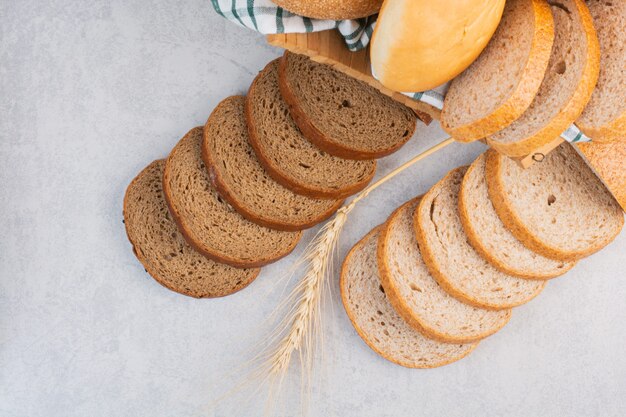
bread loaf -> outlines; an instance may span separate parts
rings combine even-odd
[[[564,261],[575,261],[596,252],[613,241],[622,229],[624,221],[622,210],[613,197],[569,143],[565,143],[546,156],[542,163],[538,163],[525,170],[512,160],[496,152],[488,153],[486,164],[486,175],[490,198],[499,217],[507,229],[527,247],[546,257]]]
[[[348,315],[358,334],[376,353],[393,362],[406,367],[415,368],[431,368],[445,365],[465,357],[476,347],[477,343],[465,344],[452,344],[439,342],[428,338],[409,326],[392,308],[380,283],[377,262],[377,243],[379,232],[378,228],[372,231],[353,247],[344,262],[341,274],[340,285],[343,304]]]
[[[342,20],[366,17],[377,13],[381,6],[383,0],[317,0],[313,1],[309,0],[272,0],[278,5],[298,15],[319,19]]]
[[[239,269],[215,262],[200,255],[185,241],[168,210],[162,188],[162,179],[165,163],[164,159],[152,163],[141,172],[128,186],[124,199],[124,221],[128,237],[133,247],[133,251],[148,273],[158,282],[167,288],[179,293],[197,298],[226,296],[247,287],[257,276],[260,269]]]
[[[408,202],[396,210],[389,218],[383,227],[378,245],[378,265],[380,270],[381,282],[387,296],[394,308],[410,325],[429,337],[445,342],[468,343],[482,339],[496,332],[508,322],[511,312],[507,310],[494,311],[475,307],[458,300],[444,290],[431,275],[423,260],[414,231],[413,214],[421,199],[417,198]]]
[[[555,38],[547,71],[537,95],[530,106],[522,116],[500,131],[488,137],[488,144],[499,152],[512,157],[522,157],[551,142],[570,126],[580,115],[590,98],[597,81],[599,72],[599,46],[591,16],[583,0],[563,0],[551,5],[555,23]]]
[[[219,262],[238,267],[258,267],[275,261],[289,254],[295,247],[301,236],[301,232],[289,232],[273,230],[248,221],[230,206],[213,188],[205,165],[201,157],[203,127],[196,127],[184,136],[173,149],[167,159],[163,177],[163,190],[171,213],[179,228],[189,244],[202,254]]]
[[[484,138],[504,128],[521,116],[531,104],[541,84],[549,61],[554,35],[553,18],[548,5],[544,0],[507,0],[500,24],[487,46],[476,61],[467,69],[453,80],[446,95],[441,116],[441,124],[444,130],[458,141],[467,142]]]

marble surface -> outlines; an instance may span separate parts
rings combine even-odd
[[[195,300],[169,292],[152,280],[133,256],[122,225],[122,197],[128,182],[149,162],[163,156],[190,127],[202,124],[214,106],[227,95],[244,93],[255,74],[280,51],[266,45],[260,36],[220,19],[206,0],[52,0],[0,0],[0,269],[0,416],[262,416],[265,395],[252,396],[253,386],[214,405],[213,401],[244,374],[238,368],[268,333],[267,318],[282,298],[278,278],[292,265],[299,252],[267,268],[251,286],[236,295],[219,300]],[[552,282],[534,302],[515,310],[510,324],[461,362],[436,370],[407,370],[377,357],[355,334],[335,294],[328,306],[323,359],[316,364],[319,374],[311,394],[309,415],[316,416],[600,416],[626,415],[626,263],[626,234],[622,234],[610,247],[581,263],[567,276]],[[471,161],[483,148],[477,145],[454,145],[409,170],[375,192],[355,210],[340,241],[339,258],[374,225],[381,222],[398,204],[424,191],[451,168]],[[379,176],[445,136],[438,126],[420,126],[413,140],[397,154],[380,161]],[[298,384],[288,383],[278,416],[298,415]]]

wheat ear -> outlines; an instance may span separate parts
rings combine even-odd
[[[325,285],[329,285],[326,278],[332,270],[334,255],[339,236],[350,213],[358,203],[368,196],[372,191],[414,164],[454,142],[453,138],[448,138],[406,162],[363,190],[347,205],[338,210],[333,219],[323,226],[317,234],[305,252],[302,259],[307,266],[305,275],[289,296],[290,300],[294,304],[288,311],[290,316],[281,321],[285,328],[280,328],[273,334],[281,334],[282,337],[268,355],[264,355],[269,373],[268,377],[272,384],[276,383],[278,390],[290,365],[293,353],[298,350],[301,362],[303,375],[311,375],[314,350],[321,327],[320,318],[320,305]],[[270,387],[270,398],[274,392]]]

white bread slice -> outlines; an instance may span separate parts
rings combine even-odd
[[[463,302],[482,308],[495,309],[508,309],[528,302],[542,291],[545,285],[546,280],[532,280],[517,278],[499,271],[480,256],[469,243],[461,223],[458,207],[458,196],[466,167],[460,167],[451,171],[424,196],[414,214],[414,228],[424,262],[431,274],[446,291]]]
[[[600,73],[597,85],[586,108],[576,123],[579,128],[596,142],[603,142],[621,140],[626,142],[626,82],[626,26],[626,1],[620,0],[588,0],[587,5],[591,13],[600,43],[601,57]]]
[[[440,0],[435,2],[428,0],[396,0],[385,2],[379,14],[370,46],[372,70],[378,80],[386,87],[396,91],[416,92],[430,90],[451,80],[468,67],[479,55],[486,46],[497,27],[502,15],[505,4],[505,0],[476,0],[472,1]]]
[[[446,342],[467,343],[485,338],[501,329],[510,319],[511,310],[494,311],[475,307],[458,300],[445,291],[430,274],[422,258],[414,232],[413,214],[420,201],[419,197],[404,204],[391,215],[384,226],[378,244],[378,262],[382,285],[394,309],[412,326],[431,338]]]
[[[564,262],[547,258],[527,248],[508,231],[498,216],[489,198],[488,189],[485,174],[485,165],[486,157],[483,153],[472,164],[464,176],[459,195],[459,213],[464,230],[470,243],[479,254],[496,268],[504,273],[526,279],[550,279],[564,274],[574,266],[576,262]],[[487,152],[496,152],[491,149]]]
[[[598,78],[600,59],[599,46],[591,16],[583,0],[562,0],[551,4],[555,25],[555,38],[548,68],[540,88],[533,102],[523,115],[507,127],[487,138],[490,146],[499,152],[512,157],[522,157],[551,142],[570,126],[579,117],[590,98]]]
[[[439,342],[428,338],[409,326],[393,309],[380,283],[377,262],[377,244],[380,228],[376,228],[358,242],[346,257],[342,269],[340,283],[342,301],[348,316],[360,337],[377,353],[392,362],[410,368],[432,368],[442,366],[458,360],[466,356],[476,347],[477,343],[467,344],[452,344]]]
[[[545,157],[542,163],[535,164],[527,169],[523,169],[514,161],[496,152],[488,153],[486,164],[486,175],[490,198],[498,215],[507,229],[528,248],[549,258],[566,261],[573,261],[592,254],[609,244],[620,232],[624,223],[623,213],[618,203],[569,143],[564,143]]]
[[[444,130],[458,141],[467,142],[481,139],[506,127],[523,114],[535,97],[545,73],[548,64],[554,36],[553,18],[548,5],[544,0],[507,0],[499,27],[486,48],[472,65],[453,80],[446,95],[441,116],[441,124]]]

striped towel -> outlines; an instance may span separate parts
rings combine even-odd
[[[240,25],[264,34],[293,33],[303,33],[320,31],[332,29],[338,29],[350,51],[356,51],[366,47],[372,35],[375,21],[375,17],[340,21],[312,19],[294,14],[276,5],[270,0],[210,0],[217,13],[229,20]]]
[[[264,34],[293,33],[304,33],[336,29],[341,33],[348,48],[352,51],[357,51],[366,47],[370,41],[376,21],[376,16],[353,20],[344,20],[340,21],[312,19],[294,14],[276,5],[270,0],[210,0],[217,13],[225,18],[242,26]],[[443,108],[444,97],[447,85],[431,90],[417,93],[407,92],[402,93],[416,100],[421,101],[439,109]],[[590,141],[591,139],[583,134],[576,126],[572,125],[560,136],[565,140],[572,143]]]

